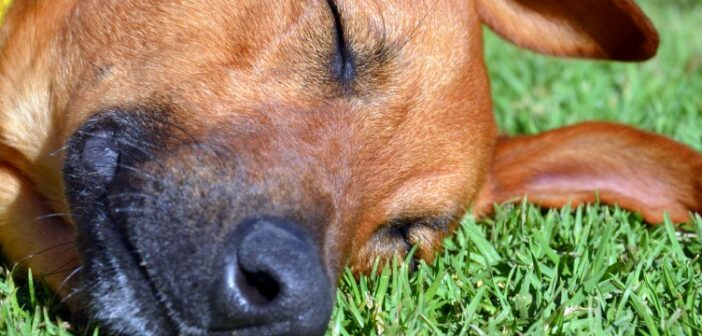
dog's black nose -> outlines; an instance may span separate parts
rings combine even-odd
[[[333,301],[329,279],[323,267],[318,249],[309,236],[293,222],[275,219],[255,219],[242,224],[232,236],[227,239],[223,252],[220,273],[211,294],[212,310],[210,326],[212,330],[248,330],[254,333],[298,335],[320,335],[325,332],[331,313]]]

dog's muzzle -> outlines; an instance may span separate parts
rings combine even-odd
[[[272,205],[270,193],[255,194],[263,188],[249,185],[234,172],[239,165],[228,166],[231,160],[207,159],[198,145],[176,144],[180,151],[169,151],[174,134],[152,125],[165,124],[147,113],[108,111],[92,117],[69,141],[64,171],[66,190],[75,219],[83,268],[81,281],[88,314],[112,333],[152,335],[190,334],[209,335],[322,335],[326,329],[333,305],[334,287],[322,255],[319,231],[301,221],[318,222],[310,219],[309,212],[288,210],[293,206],[278,207]]]

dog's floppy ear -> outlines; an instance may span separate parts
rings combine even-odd
[[[494,31],[503,37],[519,46],[541,53],[559,56],[608,59],[627,61],[639,61],[647,59],[655,55],[659,41],[657,32],[646,16],[632,0],[475,0],[477,9],[482,21]]]
[[[664,137],[621,125],[591,122],[554,130],[536,135],[511,138],[504,137],[499,140],[487,181],[480,192],[474,208],[476,215],[486,215],[492,210],[493,204],[520,200],[525,196],[531,202],[547,207],[559,207],[569,204],[574,206],[584,203],[601,202],[641,213],[646,221],[653,223],[662,223],[664,211],[668,213],[673,222],[688,222],[690,212],[702,213],[702,155],[686,146]]]

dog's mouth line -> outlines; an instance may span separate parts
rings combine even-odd
[[[108,230],[113,235],[118,238],[117,244],[109,244],[104,238],[99,240],[103,251],[99,254],[103,260],[113,267],[115,272],[124,275],[122,270],[130,266],[125,264],[124,259],[113,256],[112,253],[105,253],[108,246],[124,253],[124,258],[129,260],[138,270],[138,279],[127,279],[126,283],[118,282],[118,285],[122,287],[134,287],[130,285],[130,281],[139,281],[146,285],[149,290],[149,294],[154,298],[159,307],[156,311],[161,312],[160,314],[166,323],[172,324],[169,328],[175,327],[180,328],[187,325],[178,318],[170,307],[164,296],[158,291],[154,282],[145,266],[146,264],[138,250],[132,243],[125,232],[116,228],[115,219],[110,215],[109,211],[104,211],[107,207],[103,200],[101,209],[110,225],[102,225],[104,230]],[[132,300],[143,303],[144,299],[138,299],[132,296]]]
[[[168,321],[179,330],[183,332],[190,333],[194,331],[203,331],[202,327],[186,323],[171,306],[165,295],[158,288],[147,268],[147,264],[139,250],[131,241],[127,233],[123,230],[114,229],[118,234],[127,254],[131,257],[139,271],[142,279],[147,286],[159,305],[163,314]],[[116,222],[112,216],[108,214],[108,219],[114,226]]]

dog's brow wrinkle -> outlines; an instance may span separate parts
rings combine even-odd
[[[336,40],[336,47],[334,53],[332,65],[335,76],[342,85],[347,86],[353,82],[356,74],[356,67],[354,57],[345,36],[343,21],[337,5],[333,0],[327,0],[328,5],[333,15]]]

